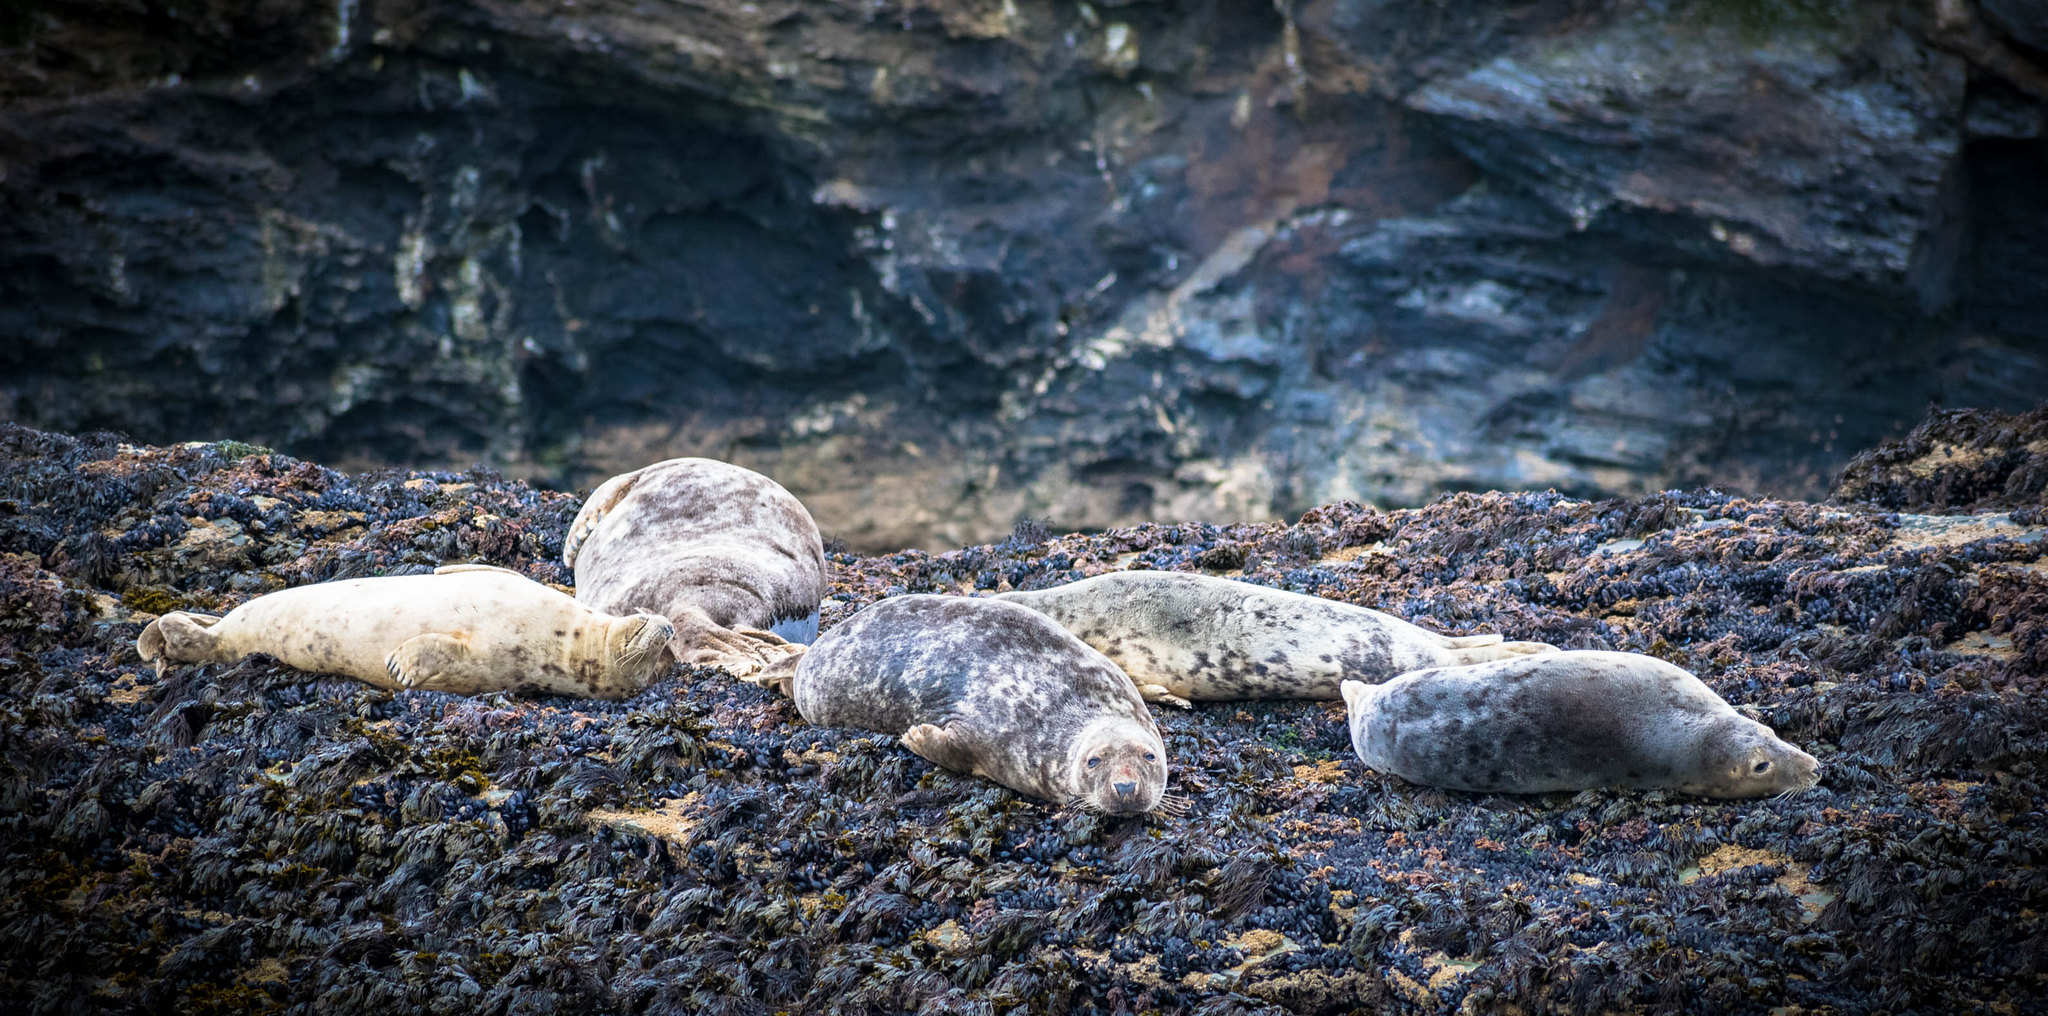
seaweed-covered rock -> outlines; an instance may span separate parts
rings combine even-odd
[[[1199,569],[1372,606],[1443,631],[1502,630],[1559,644],[1649,652],[1684,666],[1824,763],[1819,789],[1750,803],[1604,791],[1527,797],[1468,795],[1415,787],[1358,765],[1333,702],[1226,703],[1160,715],[1186,817],[1122,821],[1062,811],[927,764],[883,737],[804,725],[787,702],[714,671],[678,668],[629,702],[391,692],[290,671],[264,658],[153,675],[130,648],[143,620],[173,606],[225,609],[272,586],[482,558],[549,581],[574,501],[485,473],[342,473],[244,445],[147,446],[0,427],[0,990],[26,1012],[866,1012],[1406,1012],[2034,1010],[2044,1007],[2048,779],[2048,535],[2037,522],[1970,528],[1940,517],[1735,497],[1709,490],[1593,502],[1549,494],[1460,494],[1405,512],[1331,503],[1285,525],[1140,525],[1075,536],[1022,527],[1009,542],[934,554],[834,555],[826,625],[885,594],[1036,587],[1117,568]]]
[[[2048,504],[2048,402],[2026,413],[2013,414],[1975,409],[1935,411],[1906,437],[1857,454],[1844,469],[1832,493],[1836,501],[1859,502],[1894,510],[1944,514],[2007,510],[2024,510],[2030,520],[2041,521]]]

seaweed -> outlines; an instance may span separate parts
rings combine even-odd
[[[1486,632],[1650,653],[1679,663],[1822,759],[1822,786],[1795,798],[1731,802],[1609,790],[1515,798],[1417,788],[1359,765],[1331,702],[1218,703],[1159,715],[1187,816],[1124,820],[1068,812],[930,765],[877,734],[806,726],[787,701],[711,670],[678,667],[626,702],[388,692],[252,659],[155,675],[131,649],[142,622],[165,609],[227,610],[268,587],[482,560],[561,584],[560,542],[577,502],[484,472],[343,474],[262,450],[205,445],[149,447],[0,427],[0,936],[0,988],[25,1011],[530,1011],[744,1013],[1244,1013],[2042,1009],[2048,818],[2040,808],[2048,747],[2048,575],[2039,520],[1950,523],[1854,503],[1815,505],[1692,491],[1592,502],[1551,494],[1457,494],[1411,512],[1324,505],[1292,524],[1140,526],[1065,536],[1022,524],[1004,544],[832,560],[827,627],[885,594],[1039,587],[1122,567],[1200,569],[1373,606],[1442,632]]]

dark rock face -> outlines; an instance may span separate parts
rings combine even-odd
[[[1141,525],[1080,537],[1023,525],[1007,543],[936,554],[834,555],[826,626],[885,595],[1040,587],[1120,567],[1205,570],[1374,607],[1445,632],[1503,631],[1564,646],[1649,652],[1682,666],[1821,760],[1821,786],[1789,799],[1731,802],[1616,790],[1518,797],[1430,791],[1362,767],[1351,754],[1341,707],[1315,702],[1226,703],[1158,714],[1185,817],[1118,821],[1065,812],[927,764],[885,738],[803,724],[789,702],[712,671],[677,669],[628,702],[393,692],[292,671],[264,658],[155,675],[131,649],[144,621],[170,608],[224,610],[273,587],[480,559],[560,582],[559,547],[577,501],[484,472],[355,475],[229,443],[150,449],[0,425],[0,993],[25,1012],[1101,1013],[1349,1013],[2042,1011],[2048,791],[2048,529],[2012,516],[1944,517],[1693,493],[1587,502],[1552,494],[1462,494],[1398,513],[1333,503],[1289,525]]]
[[[144,5],[36,1],[0,23],[0,417],[67,429],[114,427],[157,441],[230,434],[338,462],[488,463],[571,486],[673,454],[710,454],[768,471],[809,503],[826,528],[865,548],[991,539],[1027,513],[1076,527],[1191,518],[1269,519],[1340,497],[1413,505],[1445,490],[1545,486],[1591,496],[1692,483],[1818,497],[1849,451],[1903,431],[1931,401],[2020,409],[2048,393],[2048,186],[2035,53],[2009,11],[1899,4],[1516,4],[1051,5],[1034,2],[555,4],[516,0]]]

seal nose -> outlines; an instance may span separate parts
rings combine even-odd
[[[1137,786],[1135,781],[1114,782],[1112,788],[1117,795],[1127,797],[1135,794]]]

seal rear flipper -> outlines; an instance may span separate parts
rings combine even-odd
[[[573,569],[580,548],[608,514],[630,491],[639,478],[641,471],[637,470],[610,479],[593,490],[571,525],[564,539],[562,559],[565,565]]]
[[[909,750],[935,764],[953,771],[979,776],[986,776],[979,766],[977,754],[969,743],[944,727],[928,723],[914,726],[899,737],[900,743]]]
[[[464,694],[500,690],[478,677],[470,663],[473,657],[467,641],[461,637],[440,633],[427,633],[407,639],[385,657],[385,668],[397,688],[440,691]]]
[[[220,622],[221,617],[174,610],[150,622],[136,640],[136,648],[143,661],[155,663],[157,676],[161,678],[170,662],[197,663],[220,662],[216,636],[208,630]]]
[[[711,624],[703,624],[687,630],[679,624],[672,645],[679,660],[688,665],[708,666],[723,669],[736,678],[746,678],[785,657],[800,655],[808,647],[792,645],[773,633],[751,629],[730,629]]]

